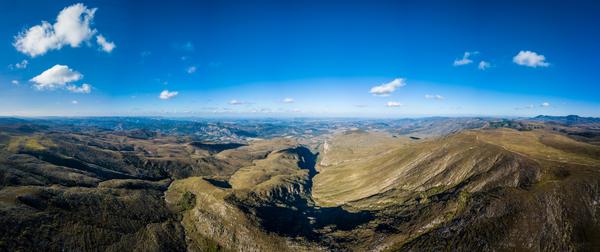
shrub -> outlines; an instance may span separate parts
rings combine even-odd
[[[180,206],[181,211],[186,211],[191,209],[195,207],[196,202],[196,198],[194,194],[188,191],[187,191],[182,194],[180,199],[178,203],[179,208]]]

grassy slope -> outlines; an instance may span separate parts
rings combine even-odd
[[[425,249],[441,250],[460,245],[464,249],[478,248],[476,244],[506,249],[580,249],[587,246],[597,246],[591,243],[597,235],[598,206],[592,203],[597,201],[600,162],[599,147],[584,143],[547,131],[539,130],[525,132],[507,129],[467,131],[441,138],[396,146],[387,145],[389,150],[377,153],[347,155],[335,152],[335,159],[353,159],[353,161],[318,167],[320,172],[314,179],[313,197],[320,206],[344,205],[356,209],[379,209],[380,219],[371,224],[389,231],[374,231],[357,247],[368,250]],[[532,243],[527,239],[528,235],[542,239],[561,239],[546,246]],[[345,148],[352,148],[352,144],[362,144],[344,139],[347,135],[341,135],[338,144],[348,144]],[[546,232],[546,228],[556,222],[558,217],[564,224]],[[552,216],[540,218],[535,217],[538,212],[550,212]],[[481,213],[482,209],[499,216],[493,217]],[[571,239],[559,236],[571,233],[575,238]],[[579,194],[583,195],[581,200],[569,200]],[[521,222],[512,222],[510,218],[518,218]],[[448,237],[452,238],[455,243],[448,243]]]
[[[319,167],[320,172],[315,178],[315,186],[313,192],[313,197],[318,204],[326,206],[341,205],[366,198],[392,190],[396,190],[400,194],[404,193],[407,197],[414,193],[423,192],[433,189],[439,190],[457,185],[469,177],[489,169],[500,159],[504,159],[507,155],[498,147],[475,141],[474,137],[467,135],[455,135],[443,139],[427,141],[396,146],[389,146],[386,151],[339,165]],[[371,202],[370,207],[378,208],[390,203],[383,199],[379,202]],[[393,201],[401,200],[397,198]]]
[[[566,137],[542,131],[533,131],[523,132],[506,129],[496,130],[475,130],[449,136],[443,138],[414,143],[397,145],[383,144],[386,148],[378,152],[352,153],[331,151],[335,160],[351,159],[351,162],[338,161],[336,165],[319,165],[319,173],[314,179],[313,197],[318,204],[325,206],[341,205],[373,196],[394,189],[400,194],[409,194],[434,190],[442,191],[447,188],[453,187],[477,175],[488,171],[499,165],[505,164],[509,166],[534,160],[546,160],[585,165],[598,165],[598,160],[600,147],[575,141]],[[347,136],[356,139],[353,135],[342,135],[332,141],[334,145],[342,145],[346,150],[356,145],[362,145],[359,149],[372,150],[365,147],[369,143],[346,140]],[[329,154],[325,151],[323,159],[328,159]],[[494,176],[509,175],[501,172]],[[481,185],[472,189],[480,189]],[[367,134],[361,138],[366,139]]]

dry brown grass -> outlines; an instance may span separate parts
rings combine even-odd
[[[489,181],[506,177],[507,184],[512,173],[518,172],[519,164],[532,163],[525,159],[539,160],[596,166],[600,165],[597,146],[575,141],[564,136],[542,130],[528,131],[518,131],[510,129],[496,129],[492,130],[472,130],[441,138],[414,143],[400,143],[394,146],[392,141],[382,141],[386,144],[380,145],[376,141],[370,142],[374,147],[363,146],[360,148],[368,151],[356,153],[356,158],[351,159],[351,154],[343,154],[344,158],[352,160],[333,165],[319,166],[320,173],[314,178],[313,198],[320,206],[336,206],[358,201],[393,190],[394,193],[375,201],[370,199],[364,207],[376,208],[400,202],[404,199],[412,197],[417,193],[423,193],[435,188],[440,191],[453,187],[474,176],[507,166],[490,177]],[[344,138],[350,137],[357,138],[353,135],[339,135],[331,141],[335,144],[338,142],[343,144],[353,141]],[[482,181],[479,185],[473,185],[471,190],[480,190],[491,187]],[[369,139],[370,133],[362,133],[361,139]],[[334,158],[339,160],[340,153],[333,152]],[[325,152],[323,159],[327,160],[329,154]],[[373,136],[373,139],[378,139],[382,136]],[[380,151],[370,151],[376,149]]]

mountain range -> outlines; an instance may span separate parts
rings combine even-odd
[[[531,118],[488,118],[342,119],[305,118],[293,119],[219,119],[126,117],[56,118],[0,118],[0,251],[118,251],[128,250],[151,251],[530,251],[592,251],[600,249],[600,118],[538,116]]]

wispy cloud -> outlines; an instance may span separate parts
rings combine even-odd
[[[478,69],[481,70],[485,70],[491,67],[491,64],[488,62],[484,61],[480,61],[478,65]]]
[[[197,71],[197,67],[195,66],[191,66],[187,68],[186,71],[188,74],[191,74],[196,72]]]
[[[159,97],[161,100],[167,100],[172,98],[178,95],[178,92],[176,91],[163,90],[160,94]]]
[[[91,93],[92,87],[90,84],[85,83],[80,86],[70,85],[72,86],[67,86],[67,90],[74,93],[80,93],[87,94]]]
[[[188,41],[184,43],[175,42],[177,43],[172,43],[172,47],[176,50],[191,52],[195,50],[195,46],[194,45],[191,41]]]
[[[370,93],[376,96],[388,96],[398,88],[406,85],[406,83],[405,79],[401,78],[397,78],[392,81],[378,86],[375,86],[370,89]]]
[[[144,64],[146,60],[146,58],[147,58],[152,55],[151,51],[141,51],[140,54],[140,60],[139,62],[140,64]]]
[[[9,69],[25,69],[27,66],[29,62],[29,61],[25,59],[20,62],[14,64],[8,65]]]
[[[186,50],[187,51],[193,51],[194,49],[194,45],[189,41],[185,43],[182,47],[182,49]]]
[[[464,52],[463,57],[460,59],[455,59],[453,63],[454,66],[460,66],[470,64],[474,61],[469,58],[473,55],[478,54],[478,52],[476,51],[474,52]]]
[[[19,85],[19,81],[17,80],[13,80],[12,79],[11,84],[15,85]]]
[[[403,106],[403,104],[399,102],[395,101],[390,101],[386,103],[386,106],[389,107],[398,107]]]
[[[434,95],[427,94],[426,93],[425,98],[428,99],[443,100],[444,98],[444,97],[438,94]]]
[[[223,63],[221,62],[209,62],[208,66],[212,68],[220,68],[218,67],[222,66]]]
[[[252,112],[257,113],[273,113],[274,111],[272,109],[268,108],[261,108],[258,110],[252,110]]]
[[[114,42],[110,42],[106,40],[106,39],[103,35],[99,35],[95,38],[97,38],[97,42],[100,46],[100,49],[106,52],[110,53],[116,46]]]
[[[517,55],[513,57],[513,62],[519,65],[536,68],[537,67],[547,67],[550,65],[546,60],[545,56],[543,55],[537,54],[536,52],[528,51],[520,51]]]
[[[287,97],[289,98],[285,98],[281,101],[284,103],[293,103],[296,101],[292,98],[291,98]]]
[[[164,85],[168,85],[169,83],[168,81],[160,78],[154,78],[154,82],[155,81],[160,84]]]
[[[247,104],[247,102],[242,101],[234,99],[232,101],[231,99],[228,103],[228,104],[233,105],[240,105]]]
[[[548,107],[552,105],[548,102],[543,102],[543,104],[542,102],[540,106],[544,107]]]
[[[54,24],[44,21],[39,25],[34,26],[20,33],[16,36],[13,45],[18,51],[33,57],[42,55],[51,50],[58,50],[65,46],[70,46],[74,48],[79,47],[82,43],[87,42],[97,33],[97,30],[91,27],[97,8],[88,9],[85,5],[78,3],[65,8],[59,13]],[[100,42],[106,42],[107,48],[114,49],[114,43],[108,42],[99,34],[97,41],[104,49],[105,45]]]

